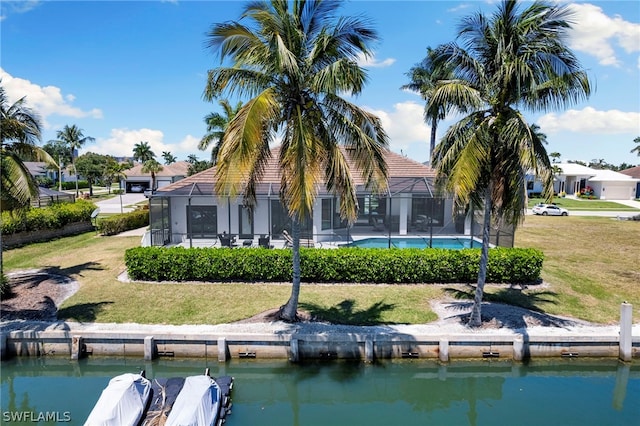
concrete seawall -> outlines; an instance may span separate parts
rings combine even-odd
[[[48,355],[67,356],[74,360],[89,356],[108,356],[141,357],[148,361],[158,357],[195,357],[216,358],[221,362],[234,358],[288,359],[294,363],[303,359],[360,359],[370,363],[376,359],[407,358],[429,358],[447,362],[454,359],[501,358],[521,361],[532,358],[555,357],[609,357],[627,361],[640,357],[640,324],[632,325],[632,304],[622,303],[620,307],[620,323],[616,326],[588,327],[534,327],[522,329],[469,329],[459,324],[449,328],[438,324],[382,326],[348,326],[317,323],[284,323],[224,324],[216,326],[182,326],[123,324],[44,323],[15,321],[0,324],[1,359],[17,356],[41,356]]]
[[[294,362],[304,359],[361,359],[368,362],[378,359],[403,358],[415,358],[438,359],[444,362],[456,359],[491,358],[501,358],[519,361],[531,358],[548,357],[611,357],[630,361],[634,358],[640,358],[640,335],[632,336],[630,340],[631,358],[625,357],[620,335],[608,329],[601,334],[575,335],[532,334],[512,333],[501,334],[480,332],[457,334],[359,333],[290,333],[284,332],[270,333],[191,333],[159,332],[153,333],[131,331],[14,330],[2,332],[1,338],[3,359],[15,356],[42,356],[46,355],[65,356],[76,359],[88,356],[113,356],[140,357],[148,360],[158,357],[196,357],[217,358],[221,363],[230,358],[288,359]]]

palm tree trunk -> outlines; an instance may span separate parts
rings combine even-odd
[[[75,164],[76,163],[72,161],[72,163],[74,171],[75,180],[76,194],[76,199],[79,195],[78,177],[77,170]]]
[[[437,122],[438,121],[434,120],[432,121],[431,130],[430,146],[429,157],[429,165],[433,165],[433,154],[435,147],[437,128]]]
[[[293,245],[292,249],[293,259],[293,279],[291,296],[286,304],[282,309],[281,314],[282,319],[289,322],[295,322],[297,318],[297,311],[301,279],[300,256],[300,224],[297,218],[295,216],[292,221],[292,235]]]
[[[482,324],[481,313],[481,306],[483,298],[483,294],[487,271],[489,248],[492,202],[491,197],[493,184],[491,182],[486,190],[485,197],[483,228],[483,236],[478,276],[473,305],[470,319],[468,323],[469,327],[478,327]]]

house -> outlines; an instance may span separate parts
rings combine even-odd
[[[320,188],[314,206],[312,215],[301,222],[301,237],[318,241],[349,241],[353,235],[369,235],[383,237],[387,235],[406,235],[427,236],[435,234],[448,235],[463,233],[470,225],[465,223],[465,218],[453,218],[453,198],[440,195],[434,187],[435,172],[430,167],[386,150],[385,157],[389,174],[388,189],[383,193],[373,193],[365,187],[365,183],[359,173],[353,173],[359,209],[357,220],[350,226],[339,217],[339,200],[324,188]],[[148,244],[161,246],[175,244],[194,239],[214,239],[220,234],[237,235],[239,239],[250,239],[262,235],[275,239],[283,239],[283,231],[291,232],[291,220],[279,197],[281,177],[277,163],[279,156],[279,146],[272,149],[270,158],[256,192],[257,204],[253,212],[243,205],[242,198],[232,199],[218,196],[214,193],[215,167],[160,188],[150,197],[150,231]],[[356,170],[349,151],[345,149],[351,170]]]
[[[152,189],[152,179],[151,174],[142,172],[143,164],[137,163],[130,169],[124,172],[125,177],[121,181],[121,188],[124,188],[126,193],[135,192],[142,192],[148,189]],[[190,163],[184,161],[180,161],[167,165],[162,165],[162,170],[155,174],[156,184],[156,188],[162,188],[180,180],[187,176]]]
[[[640,166],[630,168],[621,171],[619,172],[623,174],[631,177],[638,180],[636,184],[636,198],[640,198]]]
[[[595,169],[576,163],[560,163],[554,164],[559,170],[554,177],[554,192],[559,194],[563,192],[569,195],[579,195],[585,192],[591,194],[594,198],[610,200],[624,200],[633,199],[638,196],[637,187],[638,180],[626,174],[621,173],[606,169]],[[531,175],[527,175],[527,190],[529,197],[533,194],[538,194],[542,192],[542,185],[540,181],[536,179]]]

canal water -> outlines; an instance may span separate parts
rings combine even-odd
[[[640,425],[640,363],[626,364],[611,360],[562,359],[551,362],[536,361],[525,365],[504,361],[489,360],[469,362],[456,361],[446,365],[424,360],[394,360],[368,364],[346,361],[309,362],[294,364],[284,361],[236,360],[221,364],[211,360],[163,359],[147,362],[137,359],[93,358],[76,361],[55,357],[43,357],[37,359],[17,358],[1,363],[1,424],[35,424],[34,420],[47,419],[38,423],[82,425],[110,378],[125,372],[146,371],[147,377],[173,377],[200,374],[209,366],[213,375],[230,375],[235,377],[232,412],[226,426],[251,425],[305,426],[322,425],[480,425]]]

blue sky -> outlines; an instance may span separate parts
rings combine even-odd
[[[207,160],[211,153],[197,150],[198,142],[205,132],[204,116],[220,109],[217,102],[208,103],[202,100],[207,70],[219,65],[218,58],[204,48],[205,34],[212,24],[238,19],[244,1],[12,1],[2,0],[1,6],[1,36],[0,77],[11,102],[26,95],[28,105],[39,113],[44,123],[43,143],[55,137],[55,132],[65,125],[75,124],[97,140],[83,147],[79,153],[90,152],[130,157],[135,142],[148,141],[160,161],[162,151],[169,151],[183,161],[190,153]],[[595,89],[590,98],[566,110],[526,115],[530,120],[537,123],[548,138],[547,152],[561,152],[561,160],[602,160],[614,164],[640,164],[640,157],[631,153],[634,138],[640,136],[640,1],[571,2],[576,18],[568,42],[588,72]],[[375,57],[363,64],[369,72],[369,82],[354,102],[378,115],[390,137],[391,149],[418,161],[427,161],[430,130],[423,120],[423,103],[418,95],[399,89],[408,82],[406,72],[424,57],[427,47],[454,40],[459,19],[480,10],[489,15],[496,9],[496,1],[374,1],[352,0],[344,3],[342,15],[366,15],[380,35],[380,41],[375,47]],[[456,118],[450,117],[439,126],[439,137]]]

